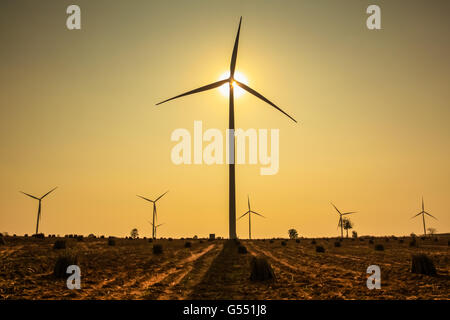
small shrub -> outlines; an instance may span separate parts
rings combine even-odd
[[[311,244],[315,245],[316,244],[316,240],[313,239],[311,242]]]
[[[260,257],[254,257],[251,261],[251,271],[250,280],[253,281],[258,281],[275,280],[275,275],[273,270],[271,266],[268,262],[266,258]]]
[[[42,233],[38,233],[40,234],[35,234],[32,236],[38,239],[44,239],[45,237],[46,236]]]
[[[66,241],[64,240],[56,240],[53,246],[53,249],[66,249]]]
[[[24,234],[24,237],[27,238],[28,236],[28,234]]]
[[[286,246],[286,241],[282,241],[281,244],[282,246]]]
[[[58,257],[54,267],[54,271],[53,273],[55,277],[60,278],[67,278],[68,274],[66,273],[67,269],[70,265],[78,265],[78,258],[76,254],[70,252],[66,252],[64,253]]]
[[[416,238],[414,238],[410,241],[409,246],[412,247],[418,247],[418,242],[417,244]]]
[[[191,242],[187,241],[186,243],[185,241],[184,247],[187,248],[191,248],[192,244],[191,246]]]
[[[3,237],[4,236],[0,236],[0,245],[5,245],[6,243]]]
[[[82,235],[78,235],[80,236],[77,236],[77,241],[81,242],[84,241],[84,237]]]
[[[204,241],[202,240],[200,240],[199,243],[204,243]]]
[[[152,243],[153,241],[152,237],[151,239],[150,237],[148,240],[149,243]]]
[[[171,237],[167,239],[170,241],[174,241],[173,240]]]
[[[325,252],[325,248],[322,246],[318,245],[317,247],[316,245],[316,252],[320,253],[324,253]]]
[[[389,242],[389,238],[386,238],[385,241],[388,242]]]
[[[399,243],[404,243],[404,240],[403,239],[399,239]]]
[[[109,238],[108,241],[108,245],[111,246],[115,246],[116,244],[115,239],[111,238]]]
[[[432,276],[437,274],[436,269],[433,262],[427,255],[423,254],[419,254],[417,255],[413,255],[412,257],[412,261],[411,272],[414,273],[427,275],[431,275]]]
[[[162,254],[163,252],[163,246],[160,244],[154,244],[153,247],[153,254]]]
[[[247,248],[245,246],[241,245],[239,245],[238,249],[238,253],[243,254],[244,254],[248,253]]]
[[[384,246],[381,244],[376,244],[374,248],[376,251],[384,251]]]
[[[273,240],[268,241],[272,244],[273,242],[274,244],[274,240]]]
[[[371,238],[369,241],[369,244],[374,244],[374,242]]]
[[[438,238],[434,238],[434,242],[438,242]]]
[[[300,239],[296,239],[296,241],[295,239],[296,243],[300,243]]]
[[[338,241],[337,240],[334,244],[335,247],[341,247],[341,243]]]

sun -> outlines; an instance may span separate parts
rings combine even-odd
[[[245,84],[248,85],[248,83],[247,79],[243,74],[238,71],[235,71],[235,73],[234,78],[240,82]],[[226,97],[229,97],[229,83],[227,83],[219,87],[219,89],[222,95]],[[245,90],[241,88],[237,85],[234,85],[234,97],[237,98],[241,96],[245,93]],[[219,80],[227,79],[230,75],[230,71],[227,71],[220,76]]]

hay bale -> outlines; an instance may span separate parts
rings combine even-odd
[[[271,266],[268,262],[266,258],[262,257],[254,257],[251,261],[251,271],[250,280],[253,281],[258,281],[275,280],[275,275],[273,270]]]
[[[427,255],[423,254],[419,254],[417,255],[413,255],[412,258],[411,272],[414,273],[428,275],[432,276],[437,274],[436,269],[433,262]]]
[[[109,238],[108,241],[108,245],[111,246],[115,246],[116,244],[115,239],[111,238]]]
[[[246,247],[242,245],[239,245],[238,248],[238,253],[241,254],[247,254],[248,252]]]
[[[78,265],[78,257],[76,254],[69,252],[65,252],[57,258],[57,260],[55,264],[54,269],[53,275],[58,278],[67,278],[68,274],[66,273],[67,269],[70,265]]]
[[[192,245],[191,242],[187,241],[186,243],[185,241],[184,247],[187,248],[191,248]]]
[[[66,249],[66,241],[64,240],[56,240],[53,246],[53,249]]]
[[[337,240],[334,244],[334,247],[341,247],[341,243],[338,241]]]
[[[286,241],[282,241],[281,244],[282,246],[286,246],[287,245]]]
[[[318,245],[317,247],[316,245],[316,252],[320,253],[324,253],[325,252],[325,248],[322,246]]]
[[[162,254],[163,252],[163,246],[160,244],[154,244],[153,247],[153,254]]]
[[[381,244],[376,244],[374,248],[376,251],[384,251],[384,246]]]

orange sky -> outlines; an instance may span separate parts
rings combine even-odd
[[[0,86],[0,232],[32,234],[35,229],[37,202],[18,192],[23,191],[39,196],[56,186],[60,187],[43,201],[43,214],[40,229],[43,233],[127,235],[134,226],[144,235],[150,236],[151,205],[135,196],[139,194],[152,198],[171,190],[159,203],[158,222],[163,224],[157,235],[169,237],[228,235],[228,169],[226,165],[174,165],[169,158],[174,143],[169,138],[176,128],[193,129],[194,120],[202,120],[204,128],[226,129],[228,122],[228,101],[217,89],[155,107],[155,103],[188,90],[216,81],[228,68],[239,17],[243,17],[237,69],[247,77],[249,84],[299,120],[298,125],[248,93],[235,100],[236,128],[280,129],[280,171],[274,176],[260,176],[260,165],[238,165],[236,171],[238,216],[246,211],[246,196],[250,193],[253,208],[268,218],[252,218],[253,237],[285,237],[289,228],[296,228],[301,236],[336,236],[338,217],[330,203],[345,211],[359,211],[351,217],[359,234],[405,234],[422,232],[421,219],[409,219],[420,210],[421,195],[425,198],[426,209],[440,220],[427,219],[427,225],[449,233],[450,151],[450,93],[448,89],[450,73],[450,22],[447,17],[450,7],[448,1],[394,1],[376,1],[382,9],[382,30],[369,31],[365,25],[367,1],[253,1],[76,1],[82,11],[82,30],[70,31],[65,27],[66,8],[72,1],[0,1],[0,8]],[[248,237],[247,218],[237,222],[238,236]]]

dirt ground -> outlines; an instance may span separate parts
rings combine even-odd
[[[317,244],[325,248],[325,253],[318,253],[311,239],[301,239],[299,244],[293,240],[286,240],[286,245],[282,246],[282,240],[240,240],[241,244],[247,247],[248,254],[239,254],[236,243],[223,240],[189,240],[193,247],[185,248],[185,240],[161,240],[151,243],[143,239],[134,240],[116,239],[116,246],[107,246],[108,239],[85,239],[81,241],[66,237],[67,249],[57,250],[52,247],[57,238],[40,239],[19,237],[5,237],[5,244],[0,246],[0,299],[296,299],[450,299],[450,273],[448,237],[439,237],[437,242],[432,239],[418,240],[419,247],[409,247],[410,238],[405,238],[403,243],[396,239],[375,238],[372,245],[368,239],[344,239],[339,247],[334,246],[336,239],[316,239]],[[52,275],[56,259],[67,250],[78,255],[81,272],[81,290],[68,290],[65,279],[57,279]],[[276,281],[250,282],[250,260],[256,255],[266,257],[274,269]],[[437,276],[411,274],[411,254],[426,253],[433,261],[437,270]],[[381,289],[369,290],[365,284],[368,276],[366,272],[368,265],[378,265],[381,269]],[[154,243],[163,245],[163,253],[158,255],[152,253]],[[383,244],[385,251],[374,250],[375,244]]]

